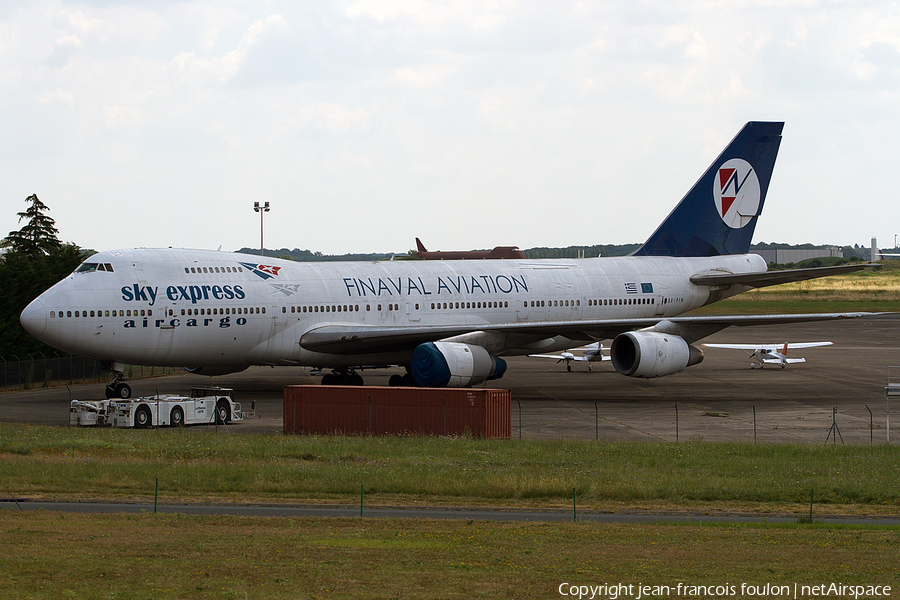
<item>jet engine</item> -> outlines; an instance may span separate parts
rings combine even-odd
[[[701,350],[688,344],[683,338],[671,334],[646,331],[636,331],[618,335],[613,341],[610,351],[611,360],[616,370],[621,374],[634,377],[653,378],[677,373],[689,366],[700,363],[704,358]]]
[[[183,367],[188,373],[207,376],[220,376],[243,371],[247,369],[248,365],[236,365],[232,366],[197,367]]]
[[[479,384],[486,380],[498,379],[505,373],[507,366],[505,361],[489,354],[487,350],[480,346],[450,342],[428,342],[418,346],[413,354],[410,370],[417,384],[422,387],[466,387]]]

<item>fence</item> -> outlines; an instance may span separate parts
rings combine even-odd
[[[512,437],[522,439],[591,439],[601,441],[685,442],[690,441],[856,445],[891,443],[890,425],[877,404],[875,410],[862,403],[847,403],[843,406],[819,406],[797,403],[776,403],[728,402],[725,410],[711,410],[706,406],[659,401],[644,403],[617,403],[595,402],[563,403],[547,401],[514,401],[511,413]]]
[[[110,378],[109,372],[103,368],[101,361],[65,354],[54,353],[52,356],[27,354],[23,356],[15,355],[8,357],[0,356],[0,383],[3,391],[48,387],[75,383],[94,382],[103,382]],[[165,367],[147,367],[136,365],[126,365],[125,372],[129,378],[135,378],[180,372],[181,368]]]

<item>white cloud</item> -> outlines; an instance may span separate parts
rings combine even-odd
[[[275,200],[266,244],[337,252],[406,249],[416,235],[449,248],[634,242],[644,239],[739,128],[749,119],[783,119],[788,121],[770,198],[758,232],[769,241],[863,243],[889,220],[871,214],[892,214],[890,178],[872,178],[871,172],[888,172],[900,123],[900,20],[892,3],[857,5],[806,0],[719,2],[453,2],[354,0],[337,5],[268,1],[123,2],[38,0],[0,11],[0,171],[10,209],[0,213],[0,230],[17,229],[14,216],[25,196],[36,192],[49,206],[65,238],[96,248],[136,245],[254,246],[259,232],[247,225],[248,200],[264,196]],[[93,214],[115,214],[121,227],[99,227],[85,207]],[[311,208],[339,215],[341,236]],[[843,210],[859,200],[873,203],[870,211]]]
[[[261,20],[256,21],[249,26],[236,47],[221,56],[198,55],[196,51],[180,52],[172,61],[176,76],[182,83],[194,82],[219,83],[226,83],[236,75],[245,62],[249,53],[266,35],[287,29],[285,18],[278,14],[272,14]],[[200,43],[202,47],[208,50],[212,39],[216,37],[217,32],[209,31],[202,37]]]
[[[42,105],[65,105],[69,107],[75,107],[74,95],[71,91],[58,88],[51,90],[47,90],[41,91],[35,94],[35,100]]]
[[[346,6],[345,13],[351,19],[369,18],[381,23],[406,19],[428,27],[439,26],[443,27],[453,24],[460,24],[475,30],[488,31],[496,29],[507,20],[507,15],[514,12],[518,8],[517,3],[512,0],[505,1],[499,0],[481,2],[450,0],[439,1],[421,0],[356,0]]]
[[[310,127],[333,134],[339,134],[354,130],[364,130],[368,128],[369,114],[366,109],[353,109],[341,104],[318,103],[301,107],[281,132],[285,135],[297,132],[303,128]]]
[[[396,70],[393,80],[402,85],[417,87],[428,87],[442,82],[449,75],[457,71],[456,67],[449,65],[427,65],[417,69],[404,66]]]

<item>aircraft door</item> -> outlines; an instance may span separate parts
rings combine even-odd
[[[654,297],[655,307],[655,316],[663,316],[665,312],[665,307],[664,300],[662,295],[657,295]]]
[[[132,265],[135,273],[136,279],[139,284],[146,284],[147,280],[144,271],[140,262],[133,262]]]
[[[516,313],[518,321],[527,321],[530,313],[529,310],[535,310],[530,308],[530,305],[536,301],[530,300],[515,300],[516,304]]]
[[[163,356],[168,356],[171,351],[174,340],[176,324],[178,323],[174,310],[167,301],[159,310],[160,317],[156,318],[160,321],[159,350]]]
[[[412,322],[417,322],[420,320],[421,310],[421,301],[418,300],[414,301],[406,301],[406,310],[408,318]]]

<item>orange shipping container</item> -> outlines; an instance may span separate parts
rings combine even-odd
[[[331,386],[310,385],[306,386],[285,386],[284,391],[284,434],[352,434],[467,435],[489,438],[511,438],[511,392],[507,389],[428,388]]]

